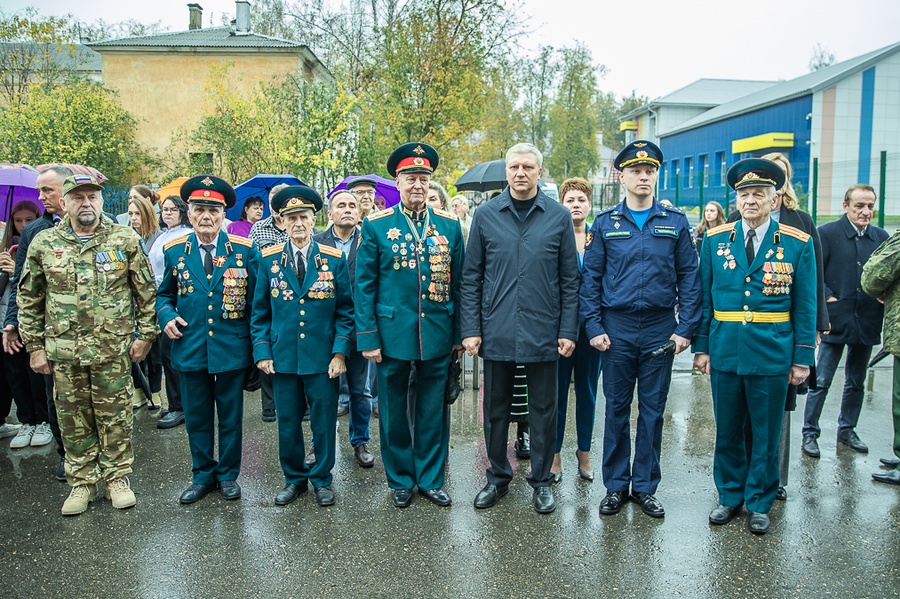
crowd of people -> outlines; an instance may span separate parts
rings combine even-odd
[[[684,212],[653,197],[663,151],[643,139],[627,145],[615,160],[625,199],[592,217],[592,188],[578,176],[562,182],[559,203],[539,190],[544,156],[531,144],[515,144],[506,154],[507,187],[472,214],[466,196],[452,197],[432,177],[441,159],[424,141],[400,145],[386,161],[401,203],[377,210],[376,180],[357,176],[328,198],[306,185],[277,185],[266,198],[247,198],[238,221],[226,223],[225,212],[237,203],[232,185],[210,173],[192,177],[166,199],[144,185],[131,188],[127,213],[114,220],[103,212],[103,187],[95,178],[52,165],[37,177],[43,212],[32,201],[15,204],[0,244],[0,311],[4,323],[0,409],[7,416],[14,400],[19,426],[4,422],[0,432],[16,448],[57,443],[60,458],[56,476],[72,486],[61,513],[80,515],[102,489],[117,509],[134,506],[132,429],[134,409],[162,407],[157,428],[185,426],[192,459],[192,480],[178,500],[191,505],[215,490],[226,500],[240,499],[244,390],[261,389],[263,421],[276,423],[284,483],[273,503],[286,506],[311,487],[319,506],[335,505],[336,418],[349,415],[348,439],[359,467],[372,468],[377,459],[369,445],[372,416],[378,419],[381,461],[394,506],[408,507],[416,492],[440,507],[453,503],[445,487],[452,381],[463,351],[484,361],[484,436],[489,468],[473,507],[489,509],[507,494],[514,472],[507,455],[510,422],[517,422],[515,454],[532,461],[527,477],[538,514],[556,510],[553,486],[564,476],[562,451],[571,384],[574,388],[575,462],[580,480],[593,481],[591,450],[599,382],[605,402],[601,471],[606,493],[598,508],[602,517],[614,516],[629,499],[655,519],[666,515],[659,497],[662,429],[674,355],[693,347],[695,372],[710,375],[716,424],[714,478],[719,497],[709,523],[726,524],[747,507],[749,531],[765,534],[773,501],[787,497],[790,414],[807,391],[801,452],[817,459],[822,406],[844,349],[848,348],[837,441],[858,452],[869,451],[857,434],[866,365],[879,338],[886,301],[889,314],[885,347],[893,352],[898,267],[897,240],[871,223],[876,193],[869,185],[854,185],[844,197],[844,216],[817,229],[797,204],[788,160],[779,154],[737,161],[726,174],[738,200],[731,216],[716,201],[706,204],[695,232]],[[900,484],[900,469],[873,474],[881,482]],[[632,451],[631,409],[636,396],[638,412]],[[317,213],[327,210],[327,229],[315,228]]]

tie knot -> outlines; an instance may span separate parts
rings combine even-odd
[[[201,244],[200,247],[209,253],[213,250],[215,246],[212,244]]]
[[[756,233],[754,229],[750,229],[747,234],[748,238],[754,238],[756,235]]]

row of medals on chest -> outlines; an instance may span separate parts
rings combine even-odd
[[[762,281],[764,286],[762,291],[763,295],[776,295],[789,293],[793,279],[792,275],[794,271],[792,263],[766,261],[763,265],[763,273]],[[734,256],[731,252],[731,243],[720,243],[716,255],[725,257],[723,269],[736,269],[736,262]],[[773,256],[778,260],[784,260],[784,247],[779,247],[768,250],[765,256],[767,260]]]
[[[403,268],[416,269],[416,256],[423,264],[427,253],[430,271],[429,296],[430,301],[444,302],[449,301],[450,264],[451,260],[449,242],[446,237],[438,234],[435,225],[430,225],[424,238],[416,241],[411,233],[403,235],[398,228],[391,228],[387,233],[388,240],[392,242],[391,249],[393,256],[393,269],[398,271]]]
[[[222,309],[224,319],[235,319],[242,318],[245,314],[246,307],[247,271],[242,268],[229,268],[223,274],[223,300]],[[178,293],[182,295],[194,293],[195,289],[191,276],[190,270],[186,268],[183,257],[181,257],[173,273],[179,281]],[[216,267],[222,267],[225,261],[224,257],[218,256],[212,259]],[[236,255],[238,265],[242,266],[243,262],[240,255]],[[212,280],[212,274],[206,275],[207,280]]]
[[[317,272],[317,279],[307,292],[307,296],[313,299],[327,299],[335,297],[334,277],[328,266],[327,259],[316,257],[322,262]],[[280,297],[285,301],[291,301],[295,297],[293,291],[288,288],[288,284],[284,276],[284,271],[279,265],[277,260],[273,260],[270,271],[274,276],[270,278],[271,297],[276,298]]]

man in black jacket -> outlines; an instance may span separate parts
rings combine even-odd
[[[819,421],[824,402],[845,346],[848,350],[845,366],[845,375],[837,439],[841,443],[860,453],[868,453],[868,448],[859,438],[855,430],[862,406],[866,368],[874,345],[879,344],[884,310],[884,305],[862,291],[860,283],[863,267],[874,250],[889,237],[887,232],[871,223],[876,199],[875,191],[870,185],[858,184],[849,188],[845,194],[843,206],[845,214],[837,221],[824,224],[818,229],[822,248],[821,260],[824,272],[824,295],[832,329],[822,336],[817,358],[817,388],[810,391],[805,406],[802,446],[803,453],[814,458],[821,457],[817,439],[821,432]]]
[[[513,473],[507,457],[508,432],[516,364],[524,364],[529,391],[529,419],[531,435],[531,472],[527,480],[534,490],[532,500],[536,512],[550,513],[557,507],[550,486],[553,480],[550,470],[555,449],[557,378],[558,357],[572,355],[578,331],[578,290],[580,277],[572,220],[568,210],[542,193],[538,187],[543,155],[531,144],[516,144],[506,153],[507,190],[477,210],[470,230],[461,287],[460,314],[463,345],[470,355],[480,354],[485,361],[484,426],[486,449],[490,464],[487,474],[488,483],[474,499],[475,508],[490,508],[507,492]]]
[[[42,216],[28,224],[22,232],[16,254],[15,270],[9,282],[10,288],[6,317],[3,326],[3,350],[10,354],[25,350],[18,334],[18,319],[17,290],[30,244],[38,233],[56,226],[61,220],[60,214],[64,212],[62,201],[62,186],[65,179],[73,175],[70,169],[60,164],[44,168],[39,174],[37,181],[40,199],[44,206],[45,210]],[[52,375],[45,375],[46,397],[46,404],[33,406],[38,421],[49,423],[60,458],[55,473],[56,478],[62,482],[66,481],[64,465],[64,450],[53,395],[53,382]]]

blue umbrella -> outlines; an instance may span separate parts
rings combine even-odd
[[[248,198],[254,196],[262,198],[264,207],[263,218],[268,217],[270,213],[269,206],[269,193],[273,187],[283,183],[293,186],[306,184],[296,177],[289,174],[276,175],[272,174],[259,174],[235,187],[236,201],[235,206],[225,212],[229,220],[236,221],[240,219],[243,206]]]
[[[335,192],[346,189],[348,181],[356,178],[363,177],[371,179],[376,181],[376,196],[382,196],[385,201],[384,208],[390,207],[400,202],[400,195],[394,180],[371,174],[366,175],[355,175],[347,177],[339,184],[327,194],[329,198],[333,196]]]

